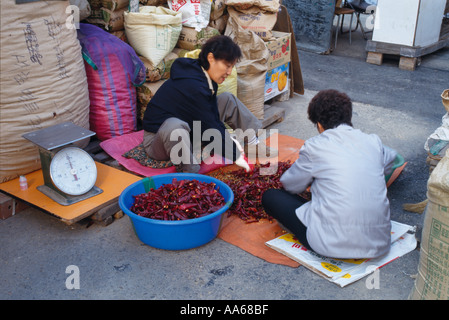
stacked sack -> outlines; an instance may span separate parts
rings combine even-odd
[[[280,5],[278,1],[252,0],[225,0],[226,8],[229,16],[226,24],[225,34],[231,37],[240,47],[244,57],[237,63],[238,81],[238,97],[258,119],[264,119],[265,84],[265,80],[268,69],[268,62],[270,54],[266,46],[265,41],[272,39],[272,30],[277,20],[277,15]]]
[[[166,52],[164,57],[155,61],[141,47],[141,41],[129,39],[130,35],[134,31],[127,27],[127,16],[125,12],[125,30],[130,44],[137,52],[146,66],[147,74],[147,82],[137,89],[138,95],[138,116],[142,119],[146,106],[151,98],[162,84],[169,77],[171,64],[179,57],[184,57],[189,52],[200,48],[207,40],[216,35],[225,34],[231,37],[242,49],[243,57],[236,65],[235,75],[231,78],[237,84],[224,84],[224,88],[232,88],[232,92],[241,100],[258,119],[264,119],[264,89],[269,53],[265,44],[267,40],[272,39],[271,31],[276,21],[276,17],[280,6],[278,1],[252,0],[244,1],[222,0],[208,0],[192,1],[166,0],[166,3],[158,7],[167,8],[173,12],[180,13],[182,18],[180,32],[173,49]],[[152,47],[150,51],[154,54],[156,48]],[[148,10],[141,7],[139,11]]]
[[[125,41],[126,39],[124,28],[124,13],[128,8],[129,4],[129,0],[88,0],[91,7],[91,13],[89,17],[87,17],[86,22],[95,25]]]
[[[272,31],[277,19],[277,12],[279,11],[280,5],[278,0],[269,1],[263,0],[225,0],[229,17],[235,20],[239,26],[247,30],[251,30],[264,40],[270,40],[272,37]]]
[[[227,22],[229,17],[229,13],[227,11],[225,0],[212,0],[209,26],[210,26],[216,29],[222,34],[223,34],[226,28]]]
[[[41,168],[38,147],[23,137],[24,134],[65,122],[71,122],[89,130],[89,100],[88,89],[81,51],[75,26],[71,21],[70,1],[42,1],[18,4],[13,0],[2,0],[0,4],[1,9],[0,30],[1,56],[0,93],[1,98],[0,115],[0,182],[8,181]],[[86,146],[89,141],[83,141],[79,146]]]
[[[423,148],[427,151],[428,155],[426,162],[429,166],[430,173],[444,156],[447,150],[449,150],[449,89],[447,89],[442,92],[441,96],[443,105],[445,107],[446,113],[442,118],[442,122],[441,126],[434,131],[428,138]]]
[[[449,149],[435,167],[430,176],[427,186],[427,194],[428,202],[426,208],[420,250],[420,258],[418,268],[418,274],[411,292],[408,298],[414,300],[449,300]]]
[[[449,300],[449,147],[449,89],[447,89],[441,94],[442,102],[447,112],[443,117],[442,124],[427,140],[425,144],[425,149],[428,153],[427,163],[430,165],[430,176],[427,183],[427,199],[420,203],[414,205],[404,206],[405,209],[420,209],[418,210],[408,210],[422,213],[423,209],[425,215],[421,239],[420,254],[420,258],[418,268],[418,274],[409,297],[412,300]]]
[[[125,28],[129,43],[136,51],[145,66],[146,72],[146,82],[137,88],[137,101],[138,117],[141,121],[147,105],[158,89],[169,76],[172,63],[179,57],[196,57],[194,51],[202,46],[204,42],[214,36],[221,34],[218,30],[208,25],[212,8],[212,2],[202,0],[198,2],[166,0],[164,4],[156,6],[140,2],[139,12],[125,12]]]
[[[143,119],[143,114],[150,99],[161,85],[163,80],[167,79],[169,76],[171,64],[178,56],[173,51],[181,33],[182,25],[182,14],[171,10],[167,7],[163,6],[140,6],[137,12],[125,12],[125,28],[128,40],[131,45],[144,63],[146,71],[146,82],[141,86],[137,88],[138,103],[137,108],[138,119]]]
[[[219,93],[226,91],[233,93],[260,119],[264,119],[264,89],[269,53],[265,44],[267,40],[272,39],[271,31],[275,23],[280,5],[278,1],[256,0],[142,0],[138,2],[134,0],[89,0],[93,12],[86,22],[96,24],[106,31],[114,34],[129,44],[133,48],[145,67],[146,80],[142,85],[136,86],[137,98],[137,119],[141,121],[147,105],[164,81],[169,78],[171,65],[178,57],[197,57],[197,51],[207,40],[216,35],[225,34],[231,37],[242,49],[243,57],[236,65],[228,81],[219,86]],[[120,18],[105,21],[106,13],[112,16],[115,12]],[[102,21],[98,20],[97,10],[101,10]],[[118,36],[119,28],[123,28],[124,36]],[[110,24],[116,20],[118,24]]]

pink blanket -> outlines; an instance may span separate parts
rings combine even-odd
[[[177,172],[174,166],[166,168],[159,168],[157,169],[145,166],[141,164],[136,160],[123,157],[122,155],[140,144],[143,140],[143,130],[139,131],[112,138],[101,142],[100,145],[103,149],[106,152],[113,158],[117,160],[121,165],[130,171],[143,176],[152,176],[160,174]],[[202,162],[199,174],[204,174],[221,167],[226,166],[220,158],[213,157],[208,159],[207,164]]]

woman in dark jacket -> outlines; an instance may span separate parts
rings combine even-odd
[[[261,123],[246,107],[240,100],[230,93],[223,93],[217,96],[218,84],[222,83],[231,73],[233,67],[241,56],[240,48],[229,37],[220,35],[209,39],[203,46],[198,59],[184,58],[177,58],[172,65],[170,77],[158,90],[147,106],[143,120],[145,150],[150,157],[157,160],[170,160],[175,164],[181,164],[182,172],[198,172],[200,167],[200,160],[194,156],[201,147],[202,140],[210,140],[206,137],[213,136],[213,151],[243,167],[249,168],[238,147],[225,128],[224,121],[233,129],[242,129],[246,134],[249,145],[257,146],[258,142],[256,131],[261,128]]]

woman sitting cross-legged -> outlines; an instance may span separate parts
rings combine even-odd
[[[321,255],[334,258],[374,258],[385,254],[389,251],[391,239],[390,209],[385,180],[385,176],[391,173],[396,154],[394,150],[384,146],[377,135],[364,133],[352,127],[352,102],[346,94],[333,90],[325,90],[319,92],[311,101],[308,108],[308,117],[317,127],[320,134],[307,140],[300,150],[299,157],[281,177],[282,189],[270,189],[263,194],[262,203],[265,211],[293,233],[304,246]],[[311,200],[307,201],[298,195],[307,190],[310,185]]]

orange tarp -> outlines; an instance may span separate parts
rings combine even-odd
[[[234,215],[228,217],[225,212],[222,224],[222,228],[217,237],[240,248],[266,261],[273,263],[286,265],[292,267],[299,267],[299,263],[272,249],[265,245],[265,242],[273,239],[285,233],[282,227],[274,220],[271,222],[265,219],[252,223],[246,223],[238,217]],[[281,162],[289,160],[293,162],[297,159],[299,150],[305,141],[303,140],[283,135],[276,134],[267,139],[266,144],[275,146],[277,140],[277,146],[279,153],[277,160]],[[240,169],[236,164],[218,169],[218,171],[226,172]]]

